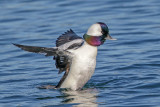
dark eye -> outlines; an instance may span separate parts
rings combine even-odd
[[[101,31],[102,34],[105,34],[103,33],[105,32]]]
[[[107,35],[109,33],[108,30],[103,30],[101,32],[103,35]]]

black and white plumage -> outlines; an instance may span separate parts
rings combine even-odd
[[[66,50],[71,49],[76,49],[78,48],[83,44],[84,40],[80,37],[74,33],[72,29],[69,30],[57,38],[56,43],[56,47],[51,48],[43,47],[31,46],[27,46],[23,45],[15,44],[14,45],[26,51],[37,53],[44,54],[46,56],[54,56],[54,58],[52,59],[56,60],[55,63],[56,66],[59,70],[58,74],[59,73],[63,73],[61,72],[66,71],[64,75],[56,87],[57,88],[59,88],[61,84],[64,80],[67,75],[68,75],[68,71],[70,67],[71,64],[72,54]]]
[[[80,45],[81,47],[84,41],[83,39],[74,33],[72,29],[70,29],[70,30],[66,32],[57,38],[56,43],[56,47],[57,47],[62,50],[76,49],[80,47]],[[56,56],[52,59],[56,60],[56,67],[59,68],[59,73],[64,72],[62,71],[66,71],[66,70],[69,65],[68,64],[70,63],[70,59],[69,61],[68,57],[62,55],[58,55]]]
[[[77,90],[82,88],[87,82],[91,77],[94,72],[96,64],[97,48],[97,46],[93,46],[89,44],[88,43],[89,38],[85,40],[78,36],[70,29],[70,30],[66,32],[57,38],[56,43],[56,47],[50,48],[44,47],[30,46],[15,44],[14,45],[26,51],[43,54],[47,56],[54,56],[55,63],[57,68],[59,69],[59,73],[60,73],[64,71],[66,72],[64,74],[60,81],[56,87],[57,88],[69,88],[73,90]],[[105,23],[98,22],[100,23],[93,24],[88,30],[86,34],[88,35],[92,35],[89,37],[102,37],[106,36],[106,39],[114,39],[110,37],[107,29],[108,29],[107,25],[103,24]],[[102,34],[105,33],[105,35]],[[97,39],[100,40],[102,39]]]
[[[69,30],[57,38],[56,43],[56,47],[60,47],[63,48],[60,46],[65,46],[66,49],[63,50],[69,49],[72,49],[77,47],[77,48],[82,45],[83,39],[77,35],[76,35],[75,31],[74,33],[72,29]]]

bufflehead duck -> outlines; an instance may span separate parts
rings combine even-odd
[[[107,39],[110,40],[116,40],[109,35],[109,30],[106,24],[101,22],[98,22],[90,26],[86,34],[83,35],[83,38],[80,37],[76,35],[72,29],[71,31],[71,29],[63,34],[57,38],[56,43],[56,47],[50,47],[52,48],[45,47],[29,46],[17,44],[13,44],[16,46],[26,51],[37,53],[44,54],[47,56],[54,56],[55,64],[58,69],[59,69],[59,73],[63,72],[64,71],[65,72],[63,76],[55,88],[68,88],[72,90],[78,90],[82,88],[87,82],[91,77],[94,72],[96,65],[97,47],[103,44]]]

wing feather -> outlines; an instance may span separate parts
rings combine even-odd
[[[83,39],[76,34],[76,33],[71,29],[69,30],[57,38],[56,43],[56,47],[59,47],[73,41],[78,40],[76,39],[83,41]]]
[[[16,44],[12,44],[22,49],[23,50],[30,52],[39,53],[40,54],[44,54],[46,56],[58,56],[56,55],[63,56],[67,56],[72,57],[72,54],[69,52],[65,50],[61,50],[56,47],[52,48],[43,47],[31,46]]]
[[[55,65],[56,63],[56,66],[59,70],[58,74],[59,73],[60,73],[64,71],[65,71],[65,72],[63,76],[56,87],[57,88],[59,88],[64,81],[68,74],[70,69],[71,63],[72,65],[72,60],[73,54],[66,50],[72,49],[76,49],[80,47],[83,43],[84,42],[82,38],[76,35],[76,33],[71,29],[69,30],[57,38],[56,43],[56,47],[50,48],[45,47],[29,46],[17,44],[12,44],[26,51],[31,52],[42,54],[44,54],[46,56],[54,56],[54,60],[56,60]]]

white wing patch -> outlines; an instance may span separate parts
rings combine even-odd
[[[64,50],[70,49],[74,49],[78,48],[83,44],[84,40],[82,39],[77,39],[73,40],[62,45],[57,48]]]

